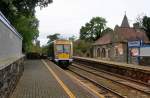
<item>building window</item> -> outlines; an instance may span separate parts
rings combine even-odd
[[[115,56],[119,56],[119,53],[117,48],[115,48]]]
[[[102,56],[102,58],[105,58],[106,56],[106,51],[104,47],[102,50],[102,54],[101,52]]]
[[[100,48],[98,48],[97,51],[97,57],[100,57]]]

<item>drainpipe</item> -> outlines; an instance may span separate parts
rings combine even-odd
[[[128,61],[129,55],[129,48],[127,43],[126,47],[127,45],[127,57],[126,55],[127,59],[127,65],[129,63],[129,59]]]

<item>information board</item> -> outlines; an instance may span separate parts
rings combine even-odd
[[[140,47],[140,56],[150,56],[150,46],[148,47]]]

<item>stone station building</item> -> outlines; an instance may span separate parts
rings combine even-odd
[[[107,33],[96,41],[93,45],[93,57],[99,59],[107,60],[112,61],[122,62],[129,63],[135,63],[134,58],[129,55],[128,42],[131,41],[143,41],[143,43],[147,43],[149,42],[145,32],[138,27],[139,26],[130,27],[129,24],[128,20],[126,15],[125,14],[121,25],[121,26],[116,25],[113,32],[109,32]],[[129,62],[129,58],[131,58],[130,60]]]

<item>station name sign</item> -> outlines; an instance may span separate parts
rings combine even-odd
[[[141,41],[131,41],[133,42],[128,42],[128,47],[140,47],[141,45]]]

